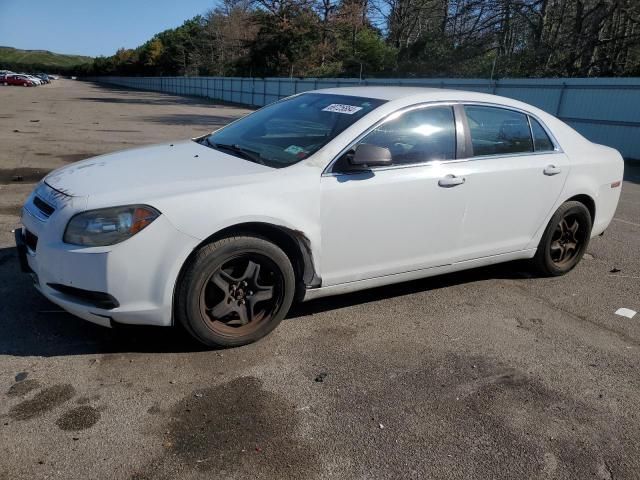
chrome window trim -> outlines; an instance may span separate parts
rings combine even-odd
[[[464,111],[464,106],[468,105],[483,106],[511,110],[526,115],[531,129],[530,117],[537,120],[552,142],[554,149],[546,151],[535,151],[535,143],[532,135],[532,141],[534,145],[534,151],[514,153],[477,156],[468,156],[447,160],[432,160],[418,163],[395,165],[383,167],[372,167],[367,171],[384,171],[405,168],[412,168],[489,159],[498,159],[508,157],[539,155],[560,154],[564,152],[556,138],[551,132],[546,125],[538,116],[520,108],[491,102],[473,101],[434,101],[425,102],[403,107],[387,115],[369,127],[346,146],[331,160],[320,176],[327,177],[361,174],[361,171],[347,172],[332,172],[331,170],[336,162],[350,149],[369,133],[385,122],[392,120],[406,112],[418,109],[441,106],[451,106],[454,110],[454,119],[456,130],[456,156],[459,148],[458,134],[459,110]],[[460,119],[466,144],[470,144],[470,133],[465,113],[464,119]],[[463,154],[468,154],[469,145],[466,145]]]
[[[536,152],[535,143],[535,139],[533,133],[532,123],[531,120],[531,116],[527,115],[527,122],[529,129],[530,136],[532,141],[532,148],[534,153]]]

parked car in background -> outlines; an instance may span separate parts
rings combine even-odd
[[[38,83],[32,79],[24,75],[12,74],[5,76],[4,81],[4,85],[9,85],[29,87],[38,85]]]
[[[34,75],[28,74],[21,74],[33,81],[36,85],[40,85],[44,84],[44,81],[38,77]]]
[[[0,84],[4,85],[8,85],[8,81],[7,83],[5,83],[5,79],[9,76],[16,75],[16,73],[8,70],[0,70]]]
[[[178,322],[205,345],[237,346],[255,341],[272,331],[285,316],[295,298],[306,300],[524,258],[543,276],[565,275],[579,263],[591,238],[604,232],[613,217],[620,195],[624,164],[618,151],[589,141],[556,117],[523,102],[487,94],[440,89],[389,87],[350,87],[307,92],[283,99],[203,137],[103,155],[59,169],[46,176],[27,199],[15,238],[22,267],[33,275],[35,286],[51,301],[79,317],[106,326],[124,323],[168,326]]]
[[[49,76],[47,74],[41,73],[35,74],[35,76],[40,79],[45,83],[47,84],[51,81]]]

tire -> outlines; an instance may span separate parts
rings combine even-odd
[[[589,243],[592,227],[592,220],[590,212],[583,203],[576,201],[569,201],[560,206],[549,222],[541,239],[533,260],[534,266],[538,272],[545,276],[558,276],[566,274],[576,266],[584,255]]]
[[[295,293],[296,279],[291,261],[279,247],[264,238],[249,236],[238,236],[225,238],[204,246],[198,251],[186,267],[178,286],[175,311],[177,320],[197,340],[210,347],[231,347],[245,345],[256,341],[270,333],[286,315],[292,303]]]

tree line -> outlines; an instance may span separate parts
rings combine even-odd
[[[283,76],[300,77],[561,77],[640,76],[640,1],[636,0],[222,0],[218,7],[185,22],[180,27],[159,33],[138,48],[118,50],[113,56],[97,58],[79,73],[91,75]]]

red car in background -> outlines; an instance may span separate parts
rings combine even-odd
[[[18,75],[6,75],[3,80],[4,85],[15,85],[28,87],[35,86],[35,82],[24,76]]]

